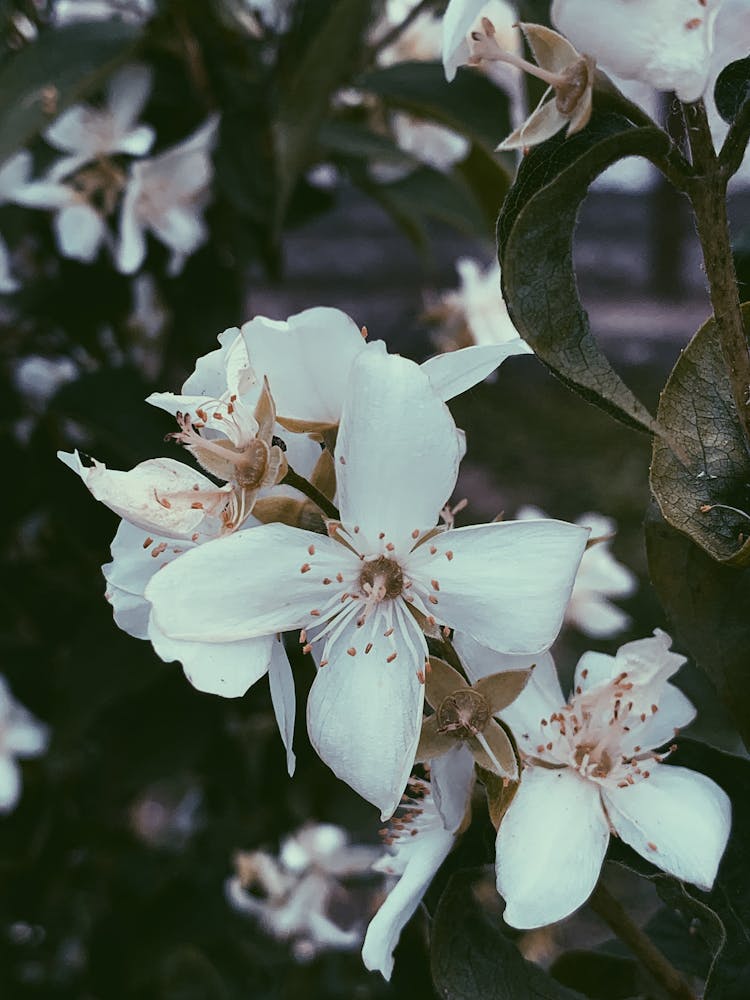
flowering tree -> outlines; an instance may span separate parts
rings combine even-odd
[[[748,10],[730,0],[11,4],[4,15],[9,50],[0,66],[0,201],[12,209],[0,244],[0,292],[9,298],[5,324],[27,330],[31,346],[53,342],[68,365],[33,355],[13,369],[19,394],[46,372],[53,385],[13,427],[16,442],[39,435],[118,522],[103,571],[114,621],[78,635],[74,665],[54,681],[63,709],[38,708],[53,730],[47,771],[33,774],[26,822],[38,832],[11,847],[27,865],[83,864],[87,878],[63,877],[58,893],[67,898],[101,870],[77,844],[85,808],[119,831],[126,801],[130,833],[144,850],[177,855],[189,898],[228,838],[251,840],[212,906],[249,918],[240,936],[264,933],[302,964],[359,951],[363,965],[329,995],[388,995],[385,981],[442,997],[741,997],[747,993],[750,684],[750,353],[727,217],[727,189],[750,139],[750,33]],[[501,447],[465,402],[502,387],[515,357],[535,354],[571,393],[650,443],[650,503],[644,517],[649,579],[663,607],[645,622],[612,602],[633,597],[635,574],[612,555],[616,526],[607,512],[560,519],[528,504],[479,523],[457,524],[465,505],[453,495],[475,440]],[[589,324],[577,284],[572,240],[589,187],[610,167],[631,156],[647,159],[690,202],[713,313],[681,353],[653,413],[618,373]],[[442,352],[419,362],[390,350],[342,309],[313,304],[285,319],[245,318],[250,268],[282,274],[286,232],[304,218],[324,213],[342,188],[375,200],[424,250],[434,235],[430,219],[485,237],[496,225],[499,270],[458,261],[462,287],[430,309]],[[242,995],[232,968],[268,968],[267,959],[208,945],[147,961],[141,979],[129,977],[121,995]],[[21,797],[16,758],[39,756],[51,732],[0,686],[0,809],[10,811]],[[700,708],[674,681],[689,656],[724,709],[722,747],[683,733]],[[48,958],[41,978],[64,996],[121,994],[84,959]],[[680,121],[665,127],[619,89],[634,80],[677,97]],[[45,890],[23,919],[9,911],[9,940],[32,941],[53,910]],[[406,938],[429,911],[429,931],[418,947],[423,979],[399,970],[408,965]],[[70,938],[81,949],[96,948],[88,907]],[[44,549],[44,531],[22,522],[18,551]],[[87,739],[116,764],[105,775],[85,761]],[[55,470],[66,512],[77,504],[70,471]],[[723,17],[740,27],[730,49],[713,45]],[[138,733],[139,698],[163,707]],[[79,664],[120,642],[98,665],[94,679]],[[75,538],[89,563],[88,513]],[[123,383],[109,377],[127,361],[139,378]],[[284,750],[267,740],[269,704]],[[162,784],[161,755],[181,761]],[[725,122],[718,146],[706,106]],[[7,973],[9,989],[30,980],[27,971]],[[92,774],[98,774],[104,804],[91,801]],[[600,922],[597,932],[580,920],[586,905]],[[335,817],[316,815],[333,800],[345,803]],[[565,628],[587,637],[584,646],[559,637]],[[350,821],[362,843],[328,821]],[[576,447],[587,450],[586,427],[576,427]],[[304,704],[307,741],[294,723]],[[337,790],[316,800],[317,781]]]

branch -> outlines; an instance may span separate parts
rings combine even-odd
[[[287,485],[297,489],[317,505],[326,518],[333,520],[340,520],[340,513],[334,504],[308,480],[298,474],[289,466],[284,477],[279,485]]]

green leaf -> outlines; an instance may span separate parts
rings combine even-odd
[[[750,100],[750,56],[731,63],[724,68],[717,79],[714,91],[714,96],[718,112],[727,123],[731,124],[737,116],[745,102]]]
[[[323,123],[318,133],[317,142],[326,152],[346,158],[353,158],[367,162],[378,161],[405,168],[415,168],[421,164],[414,157],[401,149],[387,136],[373,132],[366,126],[358,123],[341,120],[331,120]]]
[[[511,939],[504,934],[499,918],[492,916],[483,909],[474,890],[478,871],[460,871],[452,877],[442,896],[432,923],[431,942],[431,961],[433,978],[438,995],[446,1000],[557,1000],[580,1000],[581,994],[569,990],[556,982],[540,968],[524,959]]]
[[[55,115],[48,110],[53,102],[57,114],[80,100],[101,84],[117,65],[131,54],[140,32],[138,27],[115,20],[80,23],[42,31],[37,39],[5,62],[0,70],[0,163],[27,144],[51,123]]]
[[[730,382],[714,322],[712,317],[701,328],[680,356],[662,392],[658,410],[658,422],[669,431],[669,440],[655,437],[651,473],[651,487],[666,521],[689,536],[712,557],[728,565],[750,565],[750,458],[734,407]],[[750,329],[750,303],[743,308],[746,325]]]
[[[445,79],[442,63],[437,62],[403,62],[368,72],[358,78],[356,85],[379,96],[387,106],[409,112],[419,117],[445,125],[492,151],[511,129],[507,94],[485,76],[475,71],[461,72],[450,85]]]
[[[626,1000],[633,997],[639,993],[640,970],[637,962],[633,958],[592,951],[573,950],[564,953],[555,961],[550,970],[551,975],[558,981],[566,986],[577,989],[586,996],[598,1000]]]
[[[695,660],[716,686],[746,744],[750,745],[750,570],[724,565],[711,558],[686,535],[667,524],[654,507],[646,520],[646,540],[650,577],[668,617]]]
[[[492,234],[499,213],[512,181],[511,173],[499,160],[496,156],[490,153],[479,143],[475,143],[465,158],[455,166],[455,171],[464,178],[485,215],[488,225],[488,232]]]
[[[295,63],[293,71],[281,79],[278,109],[273,126],[274,146],[277,160],[278,186],[276,205],[276,229],[280,229],[292,193],[299,177],[310,161],[316,135],[328,111],[331,95],[348,77],[359,49],[370,14],[370,0],[336,0],[319,29],[310,40],[305,52]]]
[[[562,132],[525,157],[498,222],[499,255],[504,293],[513,323],[541,360],[570,388],[630,426],[652,433],[656,428],[652,416],[616,373],[592,334],[587,315],[579,300],[573,265],[573,240],[578,210],[592,181],[611,165],[626,156],[641,155],[658,164],[667,157],[671,140],[658,128],[635,128],[622,115],[596,114],[586,129],[567,140]]]

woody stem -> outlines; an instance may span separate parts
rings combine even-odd
[[[634,922],[619,902],[604,886],[600,880],[589,901],[591,907],[627,946],[664,989],[669,997],[675,1000],[696,1000],[696,996],[681,974],[643,931]]]
[[[339,521],[340,515],[338,509],[329,499],[308,480],[295,472],[292,467],[288,466],[286,474],[279,485],[287,485],[297,489],[317,505],[326,518]]]

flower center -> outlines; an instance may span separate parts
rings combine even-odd
[[[444,698],[437,710],[438,730],[442,732],[452,732],[462,736],[468,737],[484,730],[491,716],[490,708],[485,698],[478,692],[468,688],[459,690]]]
[[[362,569],[359,579],[359,585],[362,592],[366,597],[366,603],[374,605],[382,601],[395,599],[402,594],[404,587],[404,578],[402,569],[398,562],[385,556],[379,556],[374,559],[366,562]]]

